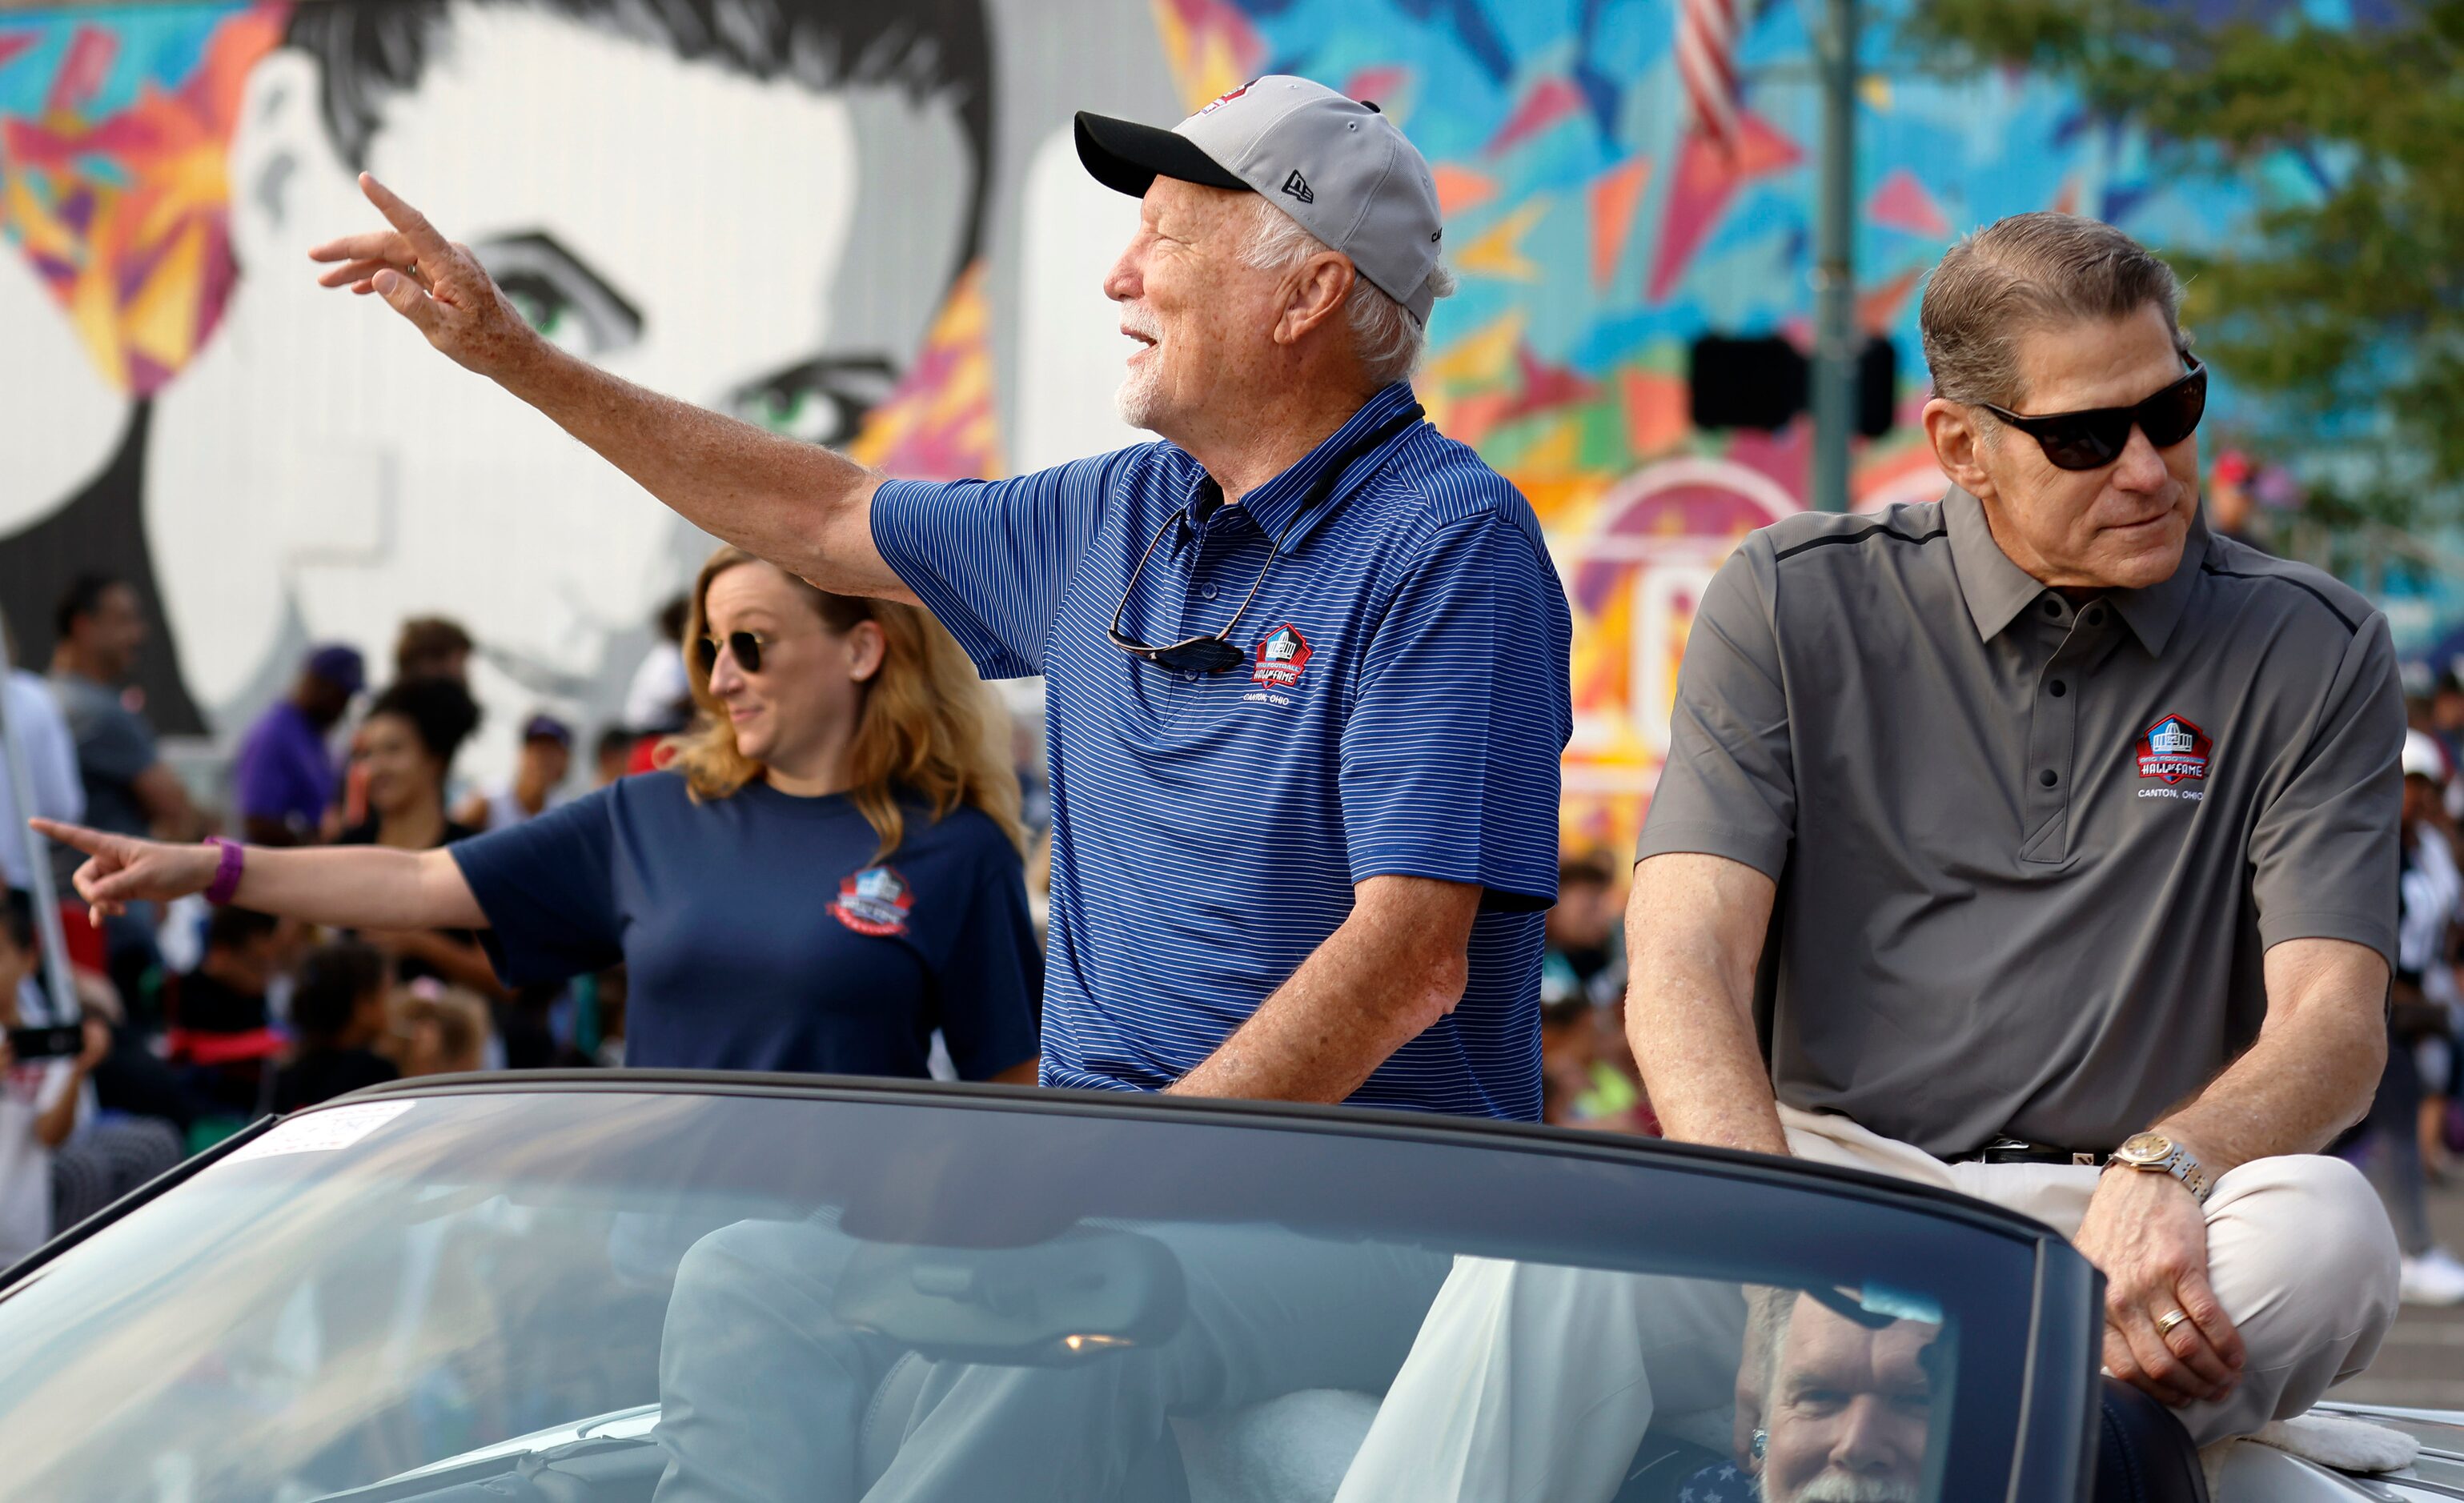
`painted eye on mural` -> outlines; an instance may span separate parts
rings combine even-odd
[[[601,359],[637,343],[644,321],[635,307],[580,259],[544,231],[495,237],[473,246],[474,252],[520,315],[545,338],[583,359]]]
[[[871,411],[886,399],[897,381],[897,371],[887,359],[877,356],[819,358],[739,388],[729,403],[737,416],[800,442],[838,447],[853,439]]]

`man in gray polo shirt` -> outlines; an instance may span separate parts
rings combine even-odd
[[[2179,289],[2168,268],[2115,229],[2061,214],[2008,219],[1956,245],[1931,277],[1921,316],[1936,392],[1924,422],[1952,491],[1879,516],[1799,515],[1747,537],[1703,598],[1682,668],[1670,753],[1642,837],[1630,907],[1630,1037],[1670,1137],[1876,1169],[2001,1202],[2061,1229],[2108,1278],[2104,1367],[2168,1403],[2202,1445],[2299,1411],[2371,1359],[2396,1306],[2396,1251],[2385,1217],[2358,1172],[2318,1151],[2366,1109],[2380,1068],[2395,914],[2403,708],[2386,619],[2333,578],[2211,534],[2198,513],[2196,438],[2206,381],[2176,323]],[[1585,1298],[1530,1287],[1547,1273],[1465,1260],[1447,1285],[1342,1497],[1527,1496],[1519,1461],[1462,1454],[1407,1418],[1441,1391],[1460,1414],[1464,1372],[1499,1375],[1478,1405],[1515,1452],[1572,1467],[1551,1497],[1603,1497],[1653,1411],[1655,1384],[1612,1385],[1671,1342],[1665,1282],[1597,1275]],[[1524,1375],[1547,1352],[1556,1364],[1545,1392]],[[1710,1399],[1660,1386],[1660,1409]]]

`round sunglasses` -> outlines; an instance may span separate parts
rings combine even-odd
[[[701,670],[706,678],[715,671],[722,642],[739,670],[748,675],[759,675],[762,670],[763,646],[781,639],[764,637],[750,631],[735,631],[720,639],[704,636],[695,644],[696,657]]]
[[[2090,471],[2115,462],[2125,448],[2134,426],[2145,432],[2152,446],[2160,450],[2183,442],[2196,429],[2203,416],[2209,381],[2204,366],[2193,359],[2186,375],[2135,405],[2088,409],[2038,416],[2026,416],[1991,403],[1978,403],[2002,421],[2035,439],[2050,463],[2067,471]]]

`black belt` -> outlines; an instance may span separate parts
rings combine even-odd
[[[1945,1162],[1997,1164],[2027,1163],[2067,1165],[2081,1166],[2102,1166],[2111,1156],[2106,1153],[2070,1150],[2007,1137],[1997,1137],[1974,1151],[1948,1157]]]

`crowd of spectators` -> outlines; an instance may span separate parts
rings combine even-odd
[[[1586,856],[1560,865],[1558,900],[1547,916],[1541,991],[1544,1121],[1551,1124],[1656,1135],[1660,1129],[1644,1094],[1625,1029],[1625,966],[1622,952],[1624,886],[1608,863]]]
[[[263,861],[319,846],[479,857],[496,904],[527,904],[511,928],[492,906],[484,944],[467,893],[442,927],[387,908],[398,927],[353,926],[348,909],[317,925],[182,888],[88,914],[72,882],[82,854],[55,844],[48,866],[76,998],[53,1001],[31,919],[16,948],[0,948],[0,993],[14,999],[9,1096],[0,1104],[0,1262],[142,1179],[257,1120],[399,1078],[460,1070],[635,1063],[869,1071],[1032,1079],[1037,939],[1020,885],[1018,798],[999,730],[961,654],[920,612],[831,597],[723,552],[689,594],[666,604],[619,723],[597,730],[587,769],[575,768],[576,726],[544,708],[520,723],[511,776],[486,787],[457,775],[457,758],[482,727],[468,674],[479,647],[457,623],[435,617],[405,621],[385,681],[347,644],[310,647],[284,693],[238,735],[227,778],[185,783],[164,761],[131,676],[147,631],[144,603],[126,581],[81,577],[60,605],[53,679],[15,678],[3,708],[32,794],[23,812],[0,777],[10,830],[30,815],[171,847],[227,832]],[[573,788],[579,772],[605,796],[627,775],[665,768],[693,792],[668,821],[713,850],[667,853],[667,864],[715,873],[770,840],[783,862],[842,846],[847,881],[770,881],[760,860],[704,896],[724,905],[779,907],[772,945],[748,947],[699,922],[650,926],[671,941],[646,983],[628,975],[629,944],[582,955],[576,935],[622,885],[604,861],[540,865],[585,830],[647,814]],[[855,983],[901,1006],[815,1006],[782,975],[721,988],[746,1014],[731,1034],[703,1003],[680,1012],[674,948],[708,939],[741,962],[773,949],[801,975]],[[931,924],[886,950],[862,949],[865,933],[905,935],[913,883],[936,893]],[[33,914],[26,841],[0,840],[13,902]],[[667,1039],[628,1048],[627,1016]],[[834,943],[851,952],[826,965],[803,950]],[[849,652],[852,676],[838,689],[834,653]],[[842,785],[840,798],[795,796]]]
[[[2404,1298],[2413,1303],[2464,1304],[2464,1262],[2436,1241],[2427,1207],[2428,1187],[2451,1183],[2464,1142],[2464,1108],[2456,1098],[2457,1037],[2464,1015],[2464,875],[2459,875],[2459,820],[2464,811],[2464,686],[2451,670],[2407,701],[2411,726],[2405,743],[2399,950],[2388,1006],[2388,1060],[2369,1114],[2343,1144],[2378,1185],[2398,1236]]]
[[[9,907],[0,934],[0,1258],[29,1247],[161,1168],[269,1111],[290,1111],[380,1080],[462,1069],[624,1063],[627,979],[621,965],[553,986],[506,987],[473,930],[328,931],[236,906],[139,904],[95,928],[66,883],[76,853],[53,851],[72,996],[57,1000],[47,983],[26,843],[0,839]],[[473,641],[451,621],[414,618],[399,633],[391,681],[371,693],[362,654],[337,643],[308,651],[288,692],[241,735],[231,770],[227,817],[217,821],[163,759],[139,696],[123,689],[147,633],[143,603],[126,582],[86,576],[59,602],[51,677],[11,672],[0,704],[23,778],[0,778],[0,815],[18,829],[21,789],[36,816],[183,841],[218,823],[260,846],[367,844],[419,852],[538,818],[573,795],[576,729],[545,710],[523,722],[512,776],[485,789],[455,777],[455,759],[481,721],[467,683]],[[2369,1117],[2342,1144],[2380,1185],[2403,1244],[2406,1297],[2421,1302],[2464,1303],[2464,1264],[2432,1237],[2424,1196],[2464,1154],[2464,1106],[2455,1090],[2464,996],[2464,685],[2451,672],[2416,688],[2405,761],[2403,963],[2395,978],[2387,1071]],[[1558,904],[1548,913],[1541,1003],[1545,1120],[1553,1124],[1651,1135],[1659,1129],[1625,1036],[1621,866],[1583,856],[1560,866]],[[680,598],[660,612],[661,641],[634,679],[624,720],[597,730],[585,776],[594,788],[652,767],[693,718],[693,684],[680,643],[692,602]],[[1035,785],[1032,747],[1020,752],[1022,781]]]
[[[93,926],[69,882],[78,854],[55,846],[50,865],[76,996],[56,1004],[46,986],[25,840],[0,840],[14,919],[0,951],[0,997],[15,1040],[30,1050],[71,1043],[38,1035],[64,1019],[77,1048],[19,1060],[0,1042],[9,1089],[0,1102],[0,1259],[30,1247],[153,1172],[268,1113],[290,1111],[380,1081],[451,1070],[625,1062],[627,978],[621,965],[547,986],[507,987],[474,931],[324,928],[196,897],[142,904]],[[14,673],[1,701],[36,816],[132,836],[189,842],[216,829],[267,848],[359,844],[422,852],[539,818],[591,787],[660,766],[693,724],[695,682],[678,646],[694,626],[694,599],[668,601],[619,721],[598,729],[578,770],[574,724],[544,709],[520,724],[512,775],[489,787],[457,776],[456,758],[482,726],[468,676],[477,644],[456,622],[429,616],[402,623],[388,679],[375,683],[360,651],[335,643],[309,648],[286,691],[237,737],[226,782],[193,790],[165,762],[139,693],[126,687],[147,635],[145,603],[127,581],[85,576],[60,600],[51,678]],[[1620,875],[1608,863],[1577,859],[1562,870],[1563,899],[1549,919],[1543,1039],[1550,1122],[1625,1132],[1657,1131],[1623,1034]],[[1041,789],[1040,745],[1023,733],[1016,751],[1024,793]],[[13,783],[0,777],[0,816],[22,830]]]
[[[363,654],[343,643],[312,647],[287,690],[237,738],[225,785],[194,789],[165,761],[140,692],[128,686],[148,633],[146,603],[130,582],[92,574],[75,578],[57,604],[49,676],[13,667],[0,684],[0,711],[16,774],[0,778],[1,860],[7,904],[0,922],[0,1256],[6,1263],[179,1160],[257,1119],[403,1077],[500,1066],[622,1062],[625,988],[621,974],[521,992],[503,987],[470,931],[359,932],[324,929],[192,897],[91,922],[69,882],[79,854],[55,845],[45,865],[60,922],[39,912],[27,815],[133,836],[189,842],[216,829],[266,848],[357,843],[423,850],[539,816],[568,796],[576,731],[545,711],[521,725],[516,772],[502,787],[473,788],[453,775],[455,760],[482,719],[467,680],[475,643],[457,623],[431,616],[403,623],[388,683],[372,686]],[[659,735],[680,729],[690,708],[679,689],[659,702],[668,669],[646,666],[636,699],[650,707],[645,725],[611,724],[598,731],[589,776],[599,786],[645,766]],[[673,637],[649,656],[683,675]],[[55,983],[45,944],[64,949]]]

